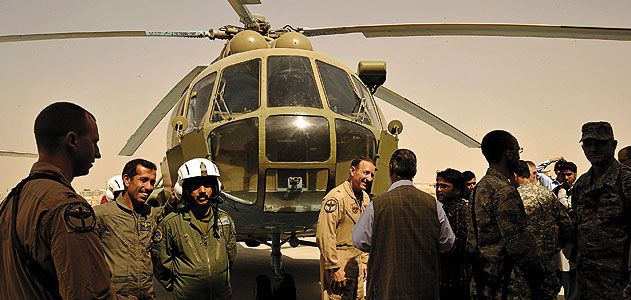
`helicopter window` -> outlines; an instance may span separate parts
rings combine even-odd
[[[268,97],[267,102],[269,107],[276,107],[293,106],[322,108],[322,104],[320,100],[313,73],[312,67],[309,59],[305,57],[291,56],[269,56],[268,61],[267,92]]]
[[[278,162],[297,162],[326,161],[330,156],[330,143],[329,126],[327,121],[324,117],[306,116],[271,116],[266,121],[266,147],[266,156],[268,160]]]
[[[361,106],[361,100],[353,88],[352,84],[348,75],[345,71],[339,68],[321,61],[317,61],[317,65],[321,76],[325,92],[330,108],[337,113],[351,117],[355,117],[360,110]],[[369,125],[371,120],[366,120]]]
[[[189,124],[187,131],[190,131],[203,125],[203,117],[209,109],[210,96],[215,82],[216,73],[212,73],[202,79],[193,86],[190,98],[189,100],[187,117]]]
[[[254,59],[249,61],[244,62],[230,66],[224,69],[220,78],[218,92],[216,93],[211,121],[218,121],[223,120],[226,115],[247,113],[257,109],[259,106],[259,81],[260,59]]]
[[[350,165],[351,161],[359,156],[364,156],[374,158],[376,154],[376,141],[374,135],[371,131],[364,127],[355,123],[345,120],[335,119],[336,141],[336,178],[346,178],[348,175],[348,168]]]
[[[259,159],[258,158],[258,118],[249,118],[243,120],[235,121],[219,127],[215,129],[209,134],[208,141],[212,161],[216,164],[221,173],[221,181],[224,187],[224,191],[229,194],[252,202],[256,201],[257,196]]]
[[[383,125],[379,116],[378,109],[371,94],[367,88],[363,84],[359,79],[354,76],[351,76],[355,85],[361,96],[365,98],[366,112],[368,113],[369,119],[373,121],[373,125],[377,126],[381,130],[383,130]]]

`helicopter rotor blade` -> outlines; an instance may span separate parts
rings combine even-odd
[[[208,66],[197,66],[181,79],[167,94],[144,120],[139,127],[130,137],[127,142],[121,150],[118,155],[130,156],[134,154],[137,149],[165,116],[177,103],[181,96],[192,80],[204,70]]]
[[[246,5],[257,4],[261,4],[261,0],[228,0],[229,3],[240,18],[242,23],[248,28],[256,27],[257,23],[253,16],[247,8]]]
[[[37,154],[33,153],[26,152],[22,152],[6,150],[0,150],[0,156],[13,157],[20,157],[33,158],[37,158],[38,156]]]
[[[173,37],[196,38],[206,38],[213,39],[215,38],[213,29],[206,31],[181,31],[177,32],[137,31],[113,31],[91,32],[70,32],[58,33],[36,34],[30,34],[10,35],[0,36],[0,43],[14,42],[35,41],[65,39],[99,38],[114,37]]]
[[[362,32],[366,38],[383,37],[424,36],[493,36],[516,37],[560,38],[577,39],[587,39],[631,41],[631,28],[589,27],[573,26],[551,25],[521,24],[458,24],[418,23],[416,24],[393,24],[349,26],[318,28],[301,28],[297,30],[307,36],[316,36],[355,33]]]
[[[388,103],[404,111],[431,126],[440,132],[452,138],[470,148],[477,148],[482,147],[480,143],[465,133],[428,111],[406,98],[383,86],[380,86],[374,95]]]

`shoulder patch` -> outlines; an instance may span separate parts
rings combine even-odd
[[[78,195],[72,192],[66,192],[65,194],[66,198],[70,199],[73,198],[78,198]]]
[[[67,229],[71,232],[80,232],[80,233],[92,231],[96,224],[96,217],[94,212],[92,208],[89,204],[81,202],[75,202],[77,203],[72,203],[66,206],[63,213],[64,219]]]
[[[155,243],[159,243],[161,242],[163,238],[163,234],[161,229],[159,228],[157,229],[156,229],[152,237],[153,242]]]
[[[338,207],[338,201],[334,199],[330,199],[324,203],[323,209],[328,213],[332,213],[336,211]]]

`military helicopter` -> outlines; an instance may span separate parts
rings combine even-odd
[[[411,24],[355,26],[312,29],[288,26],[273,30],[262,16],[252,15],[245,6],[257,1],[229,1],[241,19],[243,26],[227,25],[215,30],[192,32],[155,32],[133,31],[67,33],[0,37],[0,42],[54,39],[135,36],[192,37],[228,40],[218,58],[209,65],[196,67],[169,92],[132,136],[120,154],[131,155],[163,117],[172,110],[170,125],[167,135],[167,154],[161,166],[166,186],[176,177],[175,171],[181,163],[193,157],[210,157],[221,170],[226,201],[235,207],[226,207],[235,219],[240,240],[252,246],[262,243],[271,245],[274,289],[277,294],[294,294],[291,276],[284,274],[281,262],[280,246],[286,242],[293,246],[307,243],[298,238],[313,235],[321,198],[330,189],[346,179],[350,159],[362,154],[375,158],[379,169],[371,193],[378,194],[387,188],[387,163],[389,156],[397,147],[397,138],[403,126],[395,121],[387,125],[373,95],[403,109],[469,147],[480,146],[475,140],[398,94],[382,86],[385,80],[385,64],[381,62],[361,62],[356,72],[333,59],[314,51],[307,37],[357,32],[362,32],[366,37],[432,35],[526,36],[628,40],[631,35],[627,29],[570,27],[538,25],[484,24]],[[257,295],[271,295],[269,278],[257,277]]]

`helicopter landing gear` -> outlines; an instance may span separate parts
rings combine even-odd
[[[282,265],[281,243],[280,236],[280,232],[272,233],[272,240],[271,263],[273,272],[272,283],[266,275],[258,275],[256,281],[255,300],[266,300],[270,299],[285,300],[296,300],[296,290],[295,281],[292,275],[287,273],[284,273]]]

